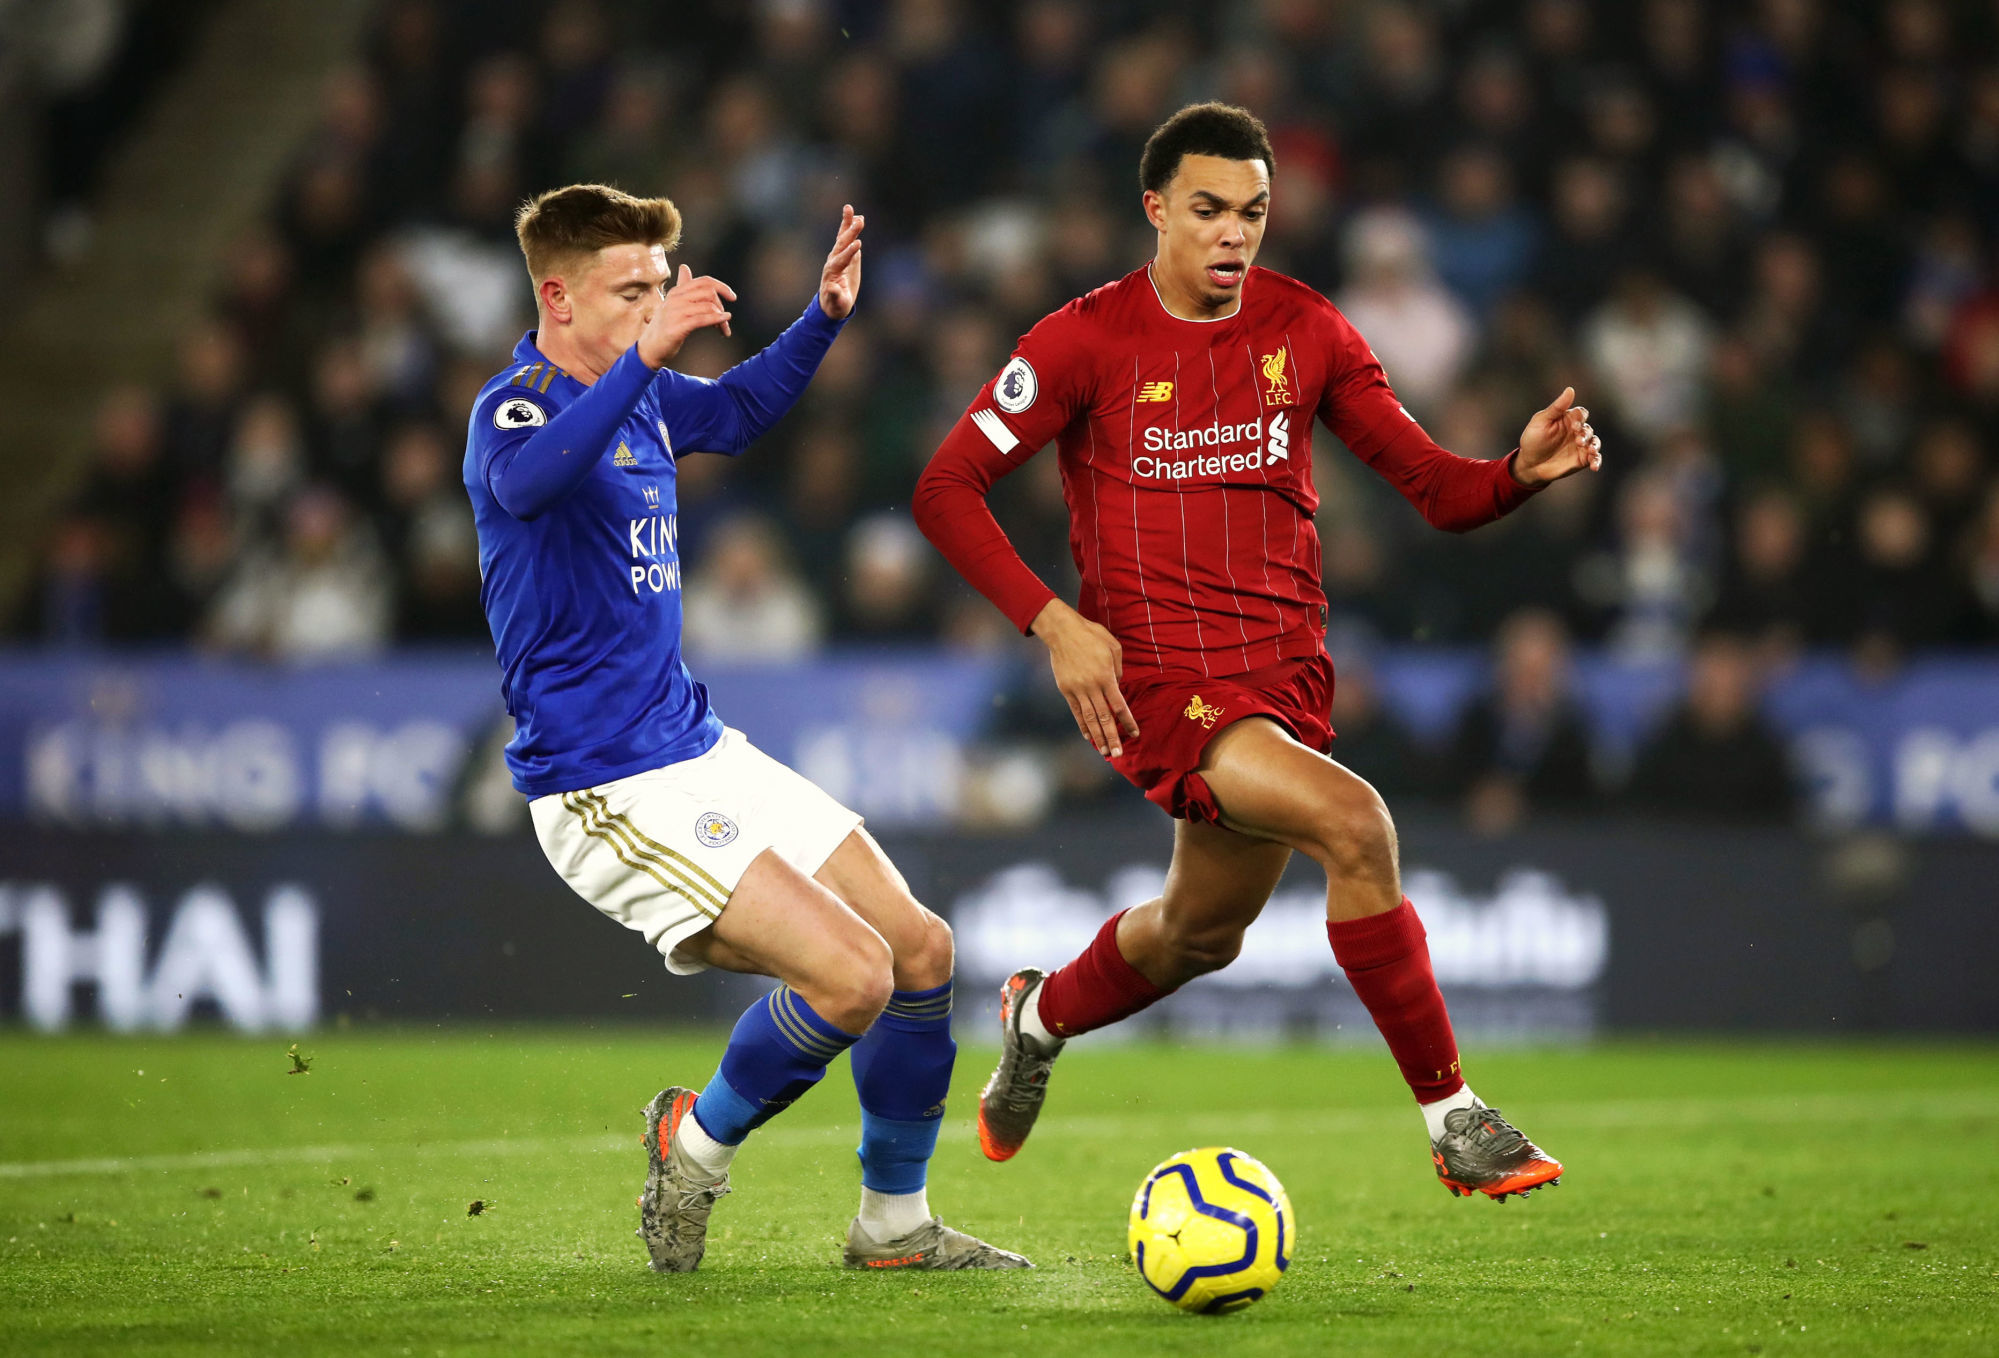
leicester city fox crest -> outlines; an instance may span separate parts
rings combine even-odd
[[[696,837],[703,845],[713,848],[724,847],[738,837],[738,827],[732,819],[717,812],[706,812],[697,817],[695,828]]]

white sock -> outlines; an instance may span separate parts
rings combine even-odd
[[[725,1175],[740,1146],[721,1143],[711,1136],[699,1122],[697,1116],[691,1111],[681,1119],[675,1134],[675,1143],[683,1153],[710,1182],[718,1181]]]
[[[1020,1029],[1023,1034],[1032,1038],[1045,1049],[1059,1048],[1064,1041],[1050,1032],[1040,1019],[1039,1010],[1039,1001],[1046,982],[1045,977],[1042,982],[1034,986],[1020,1010]]]
[[[1420,1105],[1433,1144],[1442,1139],[1446,1132],[1444,1120],[1447,1113],[1460,1108],[1484,1106],[1466,1084],[1457,1092],[1440,1100]]]
[[[909,1194],[884,1194],[862,1187],[859,1221],[862,1230],[878,1245],[908,1234],[928,1221],[931,1216],[927,1201],[927,1189],[921,1188]]]

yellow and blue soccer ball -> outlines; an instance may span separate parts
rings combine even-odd
[[[1133,1201],[1129,1223],[1129,1248],[1141,1278],[1163,1299],[1187,1311],[1217,1314],[1244,1308],[1273,1289],[1289,1263],[1295,1242],[1295,1220],[1289,1198],[1275,1175],[1258,1160],[1235,1149],[1210,1147],[1181,1152],[1158,1165],[1143,1181]]]

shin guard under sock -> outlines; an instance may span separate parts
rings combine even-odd
[[[1394,910],[1361,919],[1327,923],[1328,936],[1336,959],[1384,1037],[1404,1077],[1419,1102],[1429,1103],[1448,1097],[1463,1086],[1456,1043],[1445,1004],[1435,980],[1423,925],[1406,897]]]
[[[1052,1034],[1063,1039],[1113,1024],[1146,1008],[1170,992],[1154,985],[1124,958],[1117,945],[1117,929],[1125,911],[1110,918],[1080,956],[1048,977],[1040,988],[1038,1002],[1040,1020]]]
[[[951,1033],[952,983],[918,991],[896,991],[867,1034],[851,1048],[850,1062],[861,1108],[862,1138],[858,1151],[864,1188],[875,1194],[910,1195],[924,1190],[944,1111],[957,1049]]]
[[[736,1025],[717,1071],[698,1097],[692,1116],[718,1143],[737,1145],[753,1130],[794,1102],[822,1078],[829,1062],[859,1039],[824,1020],[788,986],[780,986],[748,1007]]]

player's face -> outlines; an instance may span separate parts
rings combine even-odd
[[[1235,160],[1205,155],[1186,155],[1163,193],[1148,191],[1145,195],[1146,212],[1159,234],[1156,266],[1161,286],[1208,312],[1230,309],[1240,296],[1244,278],[1257,253],[1263,235],[1270,196],[1270,175],[1262,160]]]
[[[634,243],[602,247],[567,291],[572,305],[573,338],[600,373],[635,343],[660,300],[669,276],[665,248]]]

